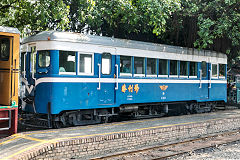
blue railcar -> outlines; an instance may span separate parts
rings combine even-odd
[[[160,115],[168,112],[168,105],[177,104],[190,112],[200,112],[209,111],[220,102],[226,102],[227,98],[227,82],[226,78],[227,58],[224,54],[208,51],[158,44],[104,37],[65,32],[45,31],[29,37],[23,40],[23,44],[21,56],[21,65],[23,89],[21,95],[23,110],[27,112],[32,112],[48,119],[54,124],[71,125],[76,125],[93,123],[97,123],[116,115],[130,115],[134,116],[153,115]]]

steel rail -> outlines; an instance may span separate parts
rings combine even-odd
[[[202,138],[197,138],[180,142],[169,144],[152,147],[143,149],[136,150],[134,151],[118,153],[117,154],[104,156],[93,158],[90,160],[100,160],[104,159],[104,160],[113,158],[125,156],[142,152],[148,152],[152,150],[153,151],[157,149],[167,148],[169,147],[173,147],[179,145],[181,145],[194,142],[211,139],[211,138],[215,138],[221,136],[231,135],[240,132],[240,130],[233,130],[235,131],[226,132],[219,134],[215,134],[210,136],[200,137]],[[209,148],[215,146],[216,144],[208,146],[207,146],[189,150],[181,151],[163,156],[154,158],[151,159],[154,160],[159,160],[168,158],[186,153],[193,151],[199,150],[200,149]],[[221,143],[220,143],[216,145],[224,144],[236,141],[237,140],[231,141],[231,140],[228,142],[224,141]],[[238,141],[240,138],[240,136],[239,138]]]

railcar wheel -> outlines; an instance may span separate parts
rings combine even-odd
[[[53,124],[53,128],[56,129],[63,128],[64,126],[62,122],[58,121],[54,121]]]
[[[206,108],[205,112],[211,112],[212,111],[214,106],[213,103],[206,103]]]
[[[192,113],[195,113],[193,114],[198,113],[202,113],[202,111],[199,104],[195,103],[194,103],[190,105],[192,109]]]
[[[108,123],[109,121],[109,117],[108,116],[104,116],[102,117],[101,118],[101,123]]]
[[[184,109],[183,110],[185,111],[183,111],[185,115],[190,115],[192,113],[192,109],[189,104],[185,104]]]

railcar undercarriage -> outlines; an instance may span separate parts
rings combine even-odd
[[[96,109],[92,109],[69,111],[64,111],[57,115],[52,114],[49,112],[49,114],[39,114],[20,112],[20,117],[21,121],[20,122],[24,125],[34,127],[55,128],[59,128],[73,126],[86,125],[104,123],[115,121],[131,119],[149,118],[166,116],[186,114],[203,113],[210,112],[214,110],[217,106],[225,104],[224,103],[214,102],[203,102],[199,103],[190,101],[192,102],[182,102],[162,103],[140,104],[133,104],[123,105],[119,107],[113,108]],[[50,106],[49,104],[48,109],[50,111]]]

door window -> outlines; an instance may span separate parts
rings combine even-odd
[[[109,75],[111,72],[111,61],[112,57],[110,53],[103,53],[102,56],[102,74]]]
[[[202,62],[202,77],[206,77],[207,75],[207,63],[206,62]]]
[[[8,61],[10,52],[10,40],[7,38],[4,38],[0,39],[0,60],[3,61]]]

